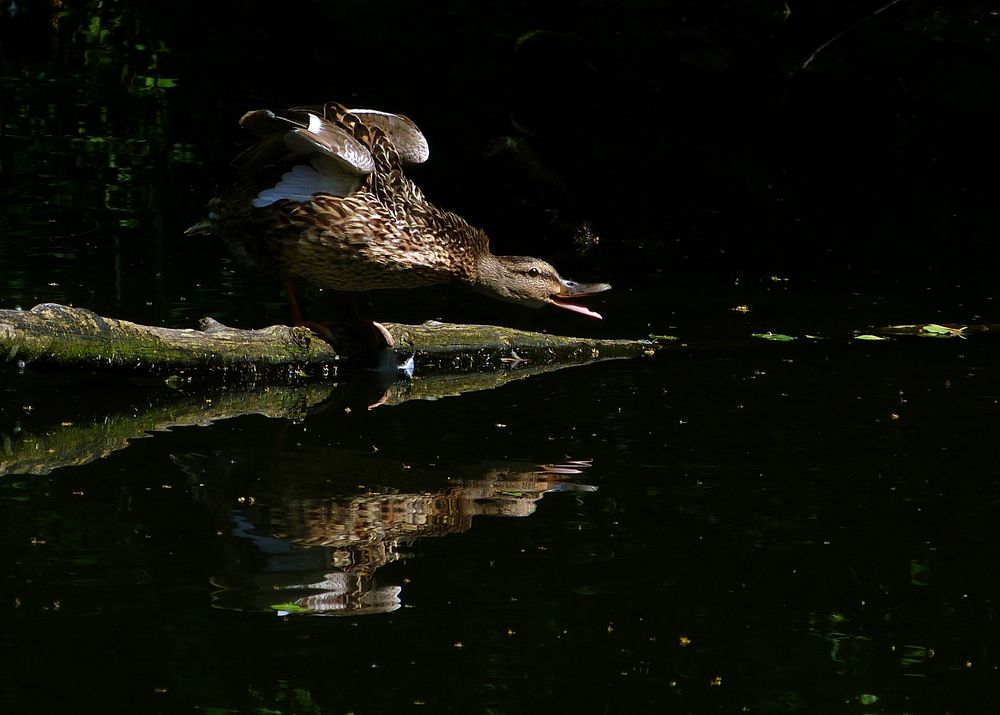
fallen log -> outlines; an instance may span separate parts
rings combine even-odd
[[[46,303],[27,310],[0,310],[0,359],[43,366],[108,370],[153,375],[183,375],[193,373],[255,375],[277,373],[292,377],[328,376],[335,374],[343,359],[332,346],[303,327],[272,326],[256,330],[236,329],[204,317],[198,329],[181,329],[150,326],[102,316],[86,309]],[[412,357],[425,370],[475,371],[522,362],[541,364],[589,362],[598,359],[627,358],[653,353],[657,344],[642,340],[612,340],[566,337],[492,326],[431,323],[412,325],[386,323],[386,327],[394,338],[398,358]]]

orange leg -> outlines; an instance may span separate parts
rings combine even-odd
[[[347,293],[354,317],[360,323],[369,324],[376,334],[377,349],[390,349],[395,346],[394,339],[387,329],[380,323],[360,316],[353,293]]]
[[[297,298],[294,281],[289,279],[284,282],[285,289],[289,300],[290,309],[292,317],[292,321],[295,326],[307,327],[322,338],[331,344],[336,342],[330,325],[316,322],[305,320],[300,309]]]
[[[361,329],[355,331],[363,334],[361,341],[371,350],[375,352],[395,347],[394,340],[386,328],[378,322],[363,318],[359,315],[353,294],[347,293],[348,321]],[[288,296],[292,318],[295,325],[309,328],[322,338],[332,343],[337,342],[332,329],[332,324],[306,320],[302,314],[297,298],[294,281],[289,279],[284,282],[285,289]]]

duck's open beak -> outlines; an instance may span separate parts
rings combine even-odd
[[[597,319],[602,319],[601,315],[581,305],[570,302],[566,299],[573,298],[582,298],[611,290],[611,285],[606,283],[581,284],[570,280],[560,279],[561,288],[559,293],[550,297],[549,303],[553,305]]]

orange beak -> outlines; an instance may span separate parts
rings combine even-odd
[[[602,319],[601,315],[581,305],[568,301],[569,298],[583,298],[610,290],[612,285],[605,283],[581,284],[570,280],[560,279],[560,292],[548,298],[550,304],[597,319]]]

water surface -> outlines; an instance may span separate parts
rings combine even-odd
[[[938,189],[972,160],[938,135],[926,150],[946,174],[913,159],[924,130],[955,121],[945,108],[873,161],[871,172],[835,188],[839,165],[788,161],[796,145],[832,160],[849,142],[795,124],[777,159],[768,132],[739,135],[694,126],[705,105],[693,102],[685,133],[665,132],[644,157],[673,166],[669,176],[594,189],[592,166],[612,166],[619,134],[599,133],[586,156],[550,140],[551,109],[571,95],[613,100],[614,52],[583,49],[598,25],[544,41],[566,42],[594,61],[545,102],[530,134],[566,180],[575,205],[549,207],[568,223],[583,212],[601,227],[602,248],[580,257],[537,208],[479,188],[483,147],[510,127],[493,85],[507,75],[492,44],[465,46],[480,74],[468,78],[432,51],[414,61],[469,92],[470,121],[436,111],[441,86],[419,99],[404,78],[381,89],[426,125],[437,166],[419,170],[436,199],[483,220],[501,251],[538,250],[582,280],[610,279],[617,288],[601,300],[602,324],[547,311],[529,312],[444,290],[365,297],[362,308],[384,319],[491,322],[553,332],[614,337],[676,334],[688,341],[650,358],[575,367],[437,399],[396,399],[370,410],[385,386],[373,375],[345,371],[326,382],[279,384],[168,383],[131,376],[46,372],[9,362],[0,367],[0,530],[4,554],[2,702],[11,711],[284,712],[989,712],[996,696],[1000,455],[995,447],[1000,395],[996,346],[989,337],[859,342],[851,333],[894,322],[996,322],[989,228],[996,217],[967,178]],[[266,93],[246,78],[220,93],[193,75],[194,58],[160,59],[175,84],[149,85],[147,70],[74,63],[72,53],[39,59],[14,53],[0,85],[0,305],[9,308],[54,300],[150,324],[189,327],[205,314],[236,326],[257,327],[288,319],[278,287],[238,272],[219,244],[181,236],[208,198],[229,180],[227,160],[241,145],[232,120]],[[787,119],[826,105],[811,84],[805,96],[760,93],[763,111]],[[887,175],[908,177],[888,188],[874,221],[852,200]],[[724,51],[705,51],[703,71],[733,78]],[[479,36],[508,49],[521,34],[506,26]],[[793,343],[754,342],[748,335],[766,330],[801,336]],[[348,95],[377,101],[380,92],[345,78]],[[847,84],[834,62],[820,78],[842,93]],[[651,75],[629,75],[624,89],[659,87]],[[896,117],[899,90],[871,111]],[[636,16],[628,15],[618,49],[636,35]],[[706,28],[670,41],[698,44]],[[594,80],[598,96],[568,91]],[[938,106],[916,93],[907,108]],[[631,50],[641,58],[662,45],[640,44]],[[164,38],[182,31],[160,16]],[[670,76],[691,77],[688,57]]]

